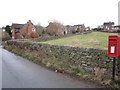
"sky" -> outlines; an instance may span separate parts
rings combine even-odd
[[[81,24],[85,24],[85,26],[95,27],[99,25],[101,25],[105,22],[109,22],[110,21],[115,22],[116,26],[118,23],[118,3],[120,0],[1,0],[0,3],[1,3],[0,8],[0,27],[8,25],[12,25],[12,23],[19,23],[24,24],[29,20],[30,20],[34,23],[32,24],[41,24],[41,25],[46,27],[51,21],[56,20],[64,24],[65,25],[72,25]]]

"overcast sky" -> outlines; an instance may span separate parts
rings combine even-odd
[[[120,0],[1,0],[0,3],[1,3],[0,8],[0,27],[8,25],[10,25],[13,23],[25,23],[29,20],[30,20],[35,24],[39,23],[43,26],[47,26],[49,22],[53,20],[57,20],[66,25],[85,24],[85,26],[90,26],[92,27],[103,24],[103,22],[107,22],[111,21],[115,22],[116,26],[118,23],[118,3]]]

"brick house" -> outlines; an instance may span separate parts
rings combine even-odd
[[[86,29],[84,24],[77,24],[79,25],[74,25],[76,32],[78,28],[79,28],[81,32],[85,30]]]
[[[32,20],[30,20],[25,24],[12,24],[11,28],[12,30],[12,38],[15,39],[29,38],[35,38],[39,37],[39,34],[38,34],[36,26],[30,21]]]
[[[114,22],[104,22],[103,27],[103,31],[107,31],[114,30]]]
[[[68,25],[67,26],[66,24],[65,29],[67,32],[67,34],[72,34],[70,33],[75,32],[75,30],[74,26]]]
[[[103,31],[120,31],[120,25],[116,25],[115,27],[114,22],[106,22],[102,25]]]
[[[80,24],[72,26],[70,25],[66,25],[65,28],[66,28],[68,33],[73,33],[77,31],[78,29],[79,31],[77,32],[83,32],[87,29],[86,28],[84,24]]]

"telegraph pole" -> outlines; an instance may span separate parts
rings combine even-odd
[[[118,56],[117,69],[118,69],[118,79],[120,79],[120,56]],[[118,36],[120,36],[120,30],[118,30]],[[120,2],[119,2],[119,10],[120,10]],[[118,24],[120,25],[120,21],[118,21]],[[120,14],[119,14],[119,20],[120,20]],[[120,29],[120,26],[119,29]],[[120,12],[119,13],[120,13]]]

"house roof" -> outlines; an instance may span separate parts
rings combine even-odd
[[[19,29],[21,29],[25,26],[27,25],[25,24],[12,24],[12,28]]]
[[[68,25],[64,26],[67,28],[73,27],[74,26]]]
[[[104,22],[104,25],[114,25],[114,22]]]
[[[116,27],[120,27],[120,25],[116,25],[118,26],[113,26]]]
[[[79,24],[77,25],[73,25],[76,26],[84,26],[84,24]]]

